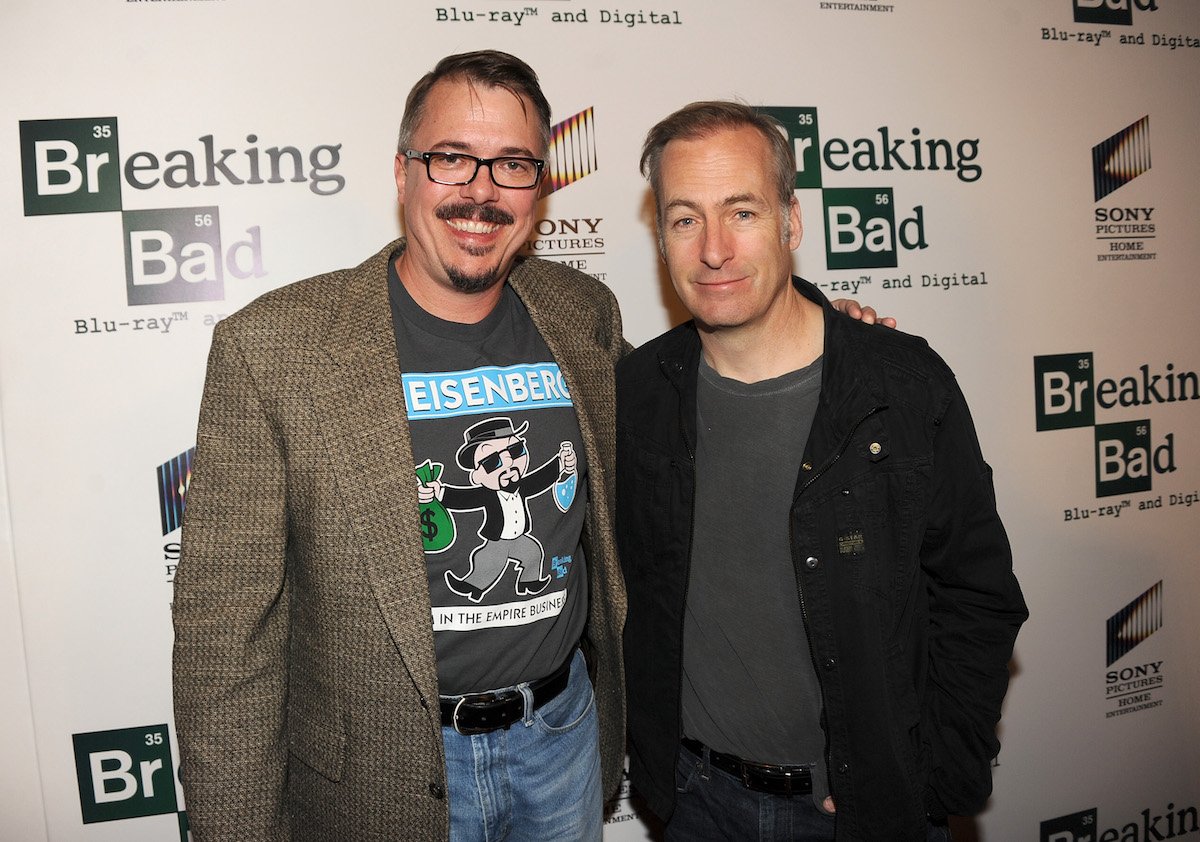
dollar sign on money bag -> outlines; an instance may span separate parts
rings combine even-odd
[[[420,504],[419,527],[425,552],[440,552],[452,544],[455,538],[455,524],[446,507],[436,498],[428,502]],[[416,475],[422,484],[427,484],[439,478],[442,472],[443,466],[427,460],[416,468]]]

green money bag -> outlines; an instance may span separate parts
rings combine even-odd
[[[423,549],[427,552],[441,552],[455,541],[455,524],[447,509],[439,500],[435,499],[427,503],[420,504],[420,528],[423,544]],[[439,463],[435,464],[428,460],[416,468],[416,475],[423,485],[439,479],[444,466]]]

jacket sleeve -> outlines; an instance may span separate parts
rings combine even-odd
[[[1008,666],[1017,632],[1028,612],[1013,572],[1010,545],[996,509],[991,470],[983,458],[968,408],[957,384],[952,381],[949,405],[935,424],[933,480],[929,524],[922,546],[921,564],[928,581],[929,607],[928,682],[922,714],[923,735],[932,755],[926,807],[932,816],[971,815],[982,810],[991,792],[991,762],[999,750],[996,729],[1009,679]]]
[[[287,544],[286,489],[283,451],[244,356],[222,322],[215,330],[202,402],[193,477],[187,492],[181,555],[174,586],[174,708],[189,821],[195,842],[216,842],[229,839],[285,842],[291,838],[285,803],[287,745],[285,711],[289,597],[286,558]]]

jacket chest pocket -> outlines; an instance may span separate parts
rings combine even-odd
[[[859,596],[887,601],[898,591],[905,589],[917,570],[916,550],[924,513],[929,461],[921,458],[899,458],[888,450],[889,444],[886,436],[867,430],[868,436],[857,438],[840,462],[840,471],[830,475],[824,493],[814,502],[815,522],[820,524],[819,534],[814,537],[827,557],[834,561],[833,574],[849,585]]]

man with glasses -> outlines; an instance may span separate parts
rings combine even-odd
[[[401,126],[395,174],[406,234],[360,265],[274,290],[219,324],[214,332],[175,590],[175,712],[193,840],[599,840],[603,797],[617,789],[625,749],[620,638],[625,602],[612,531],[616,361],[624,350],[618,304],[601,282],[557,263],[517,257],[531,232],[550,135],[550,110],[531,68],[509,54],[488,51],[447,57],[412,88]]]

